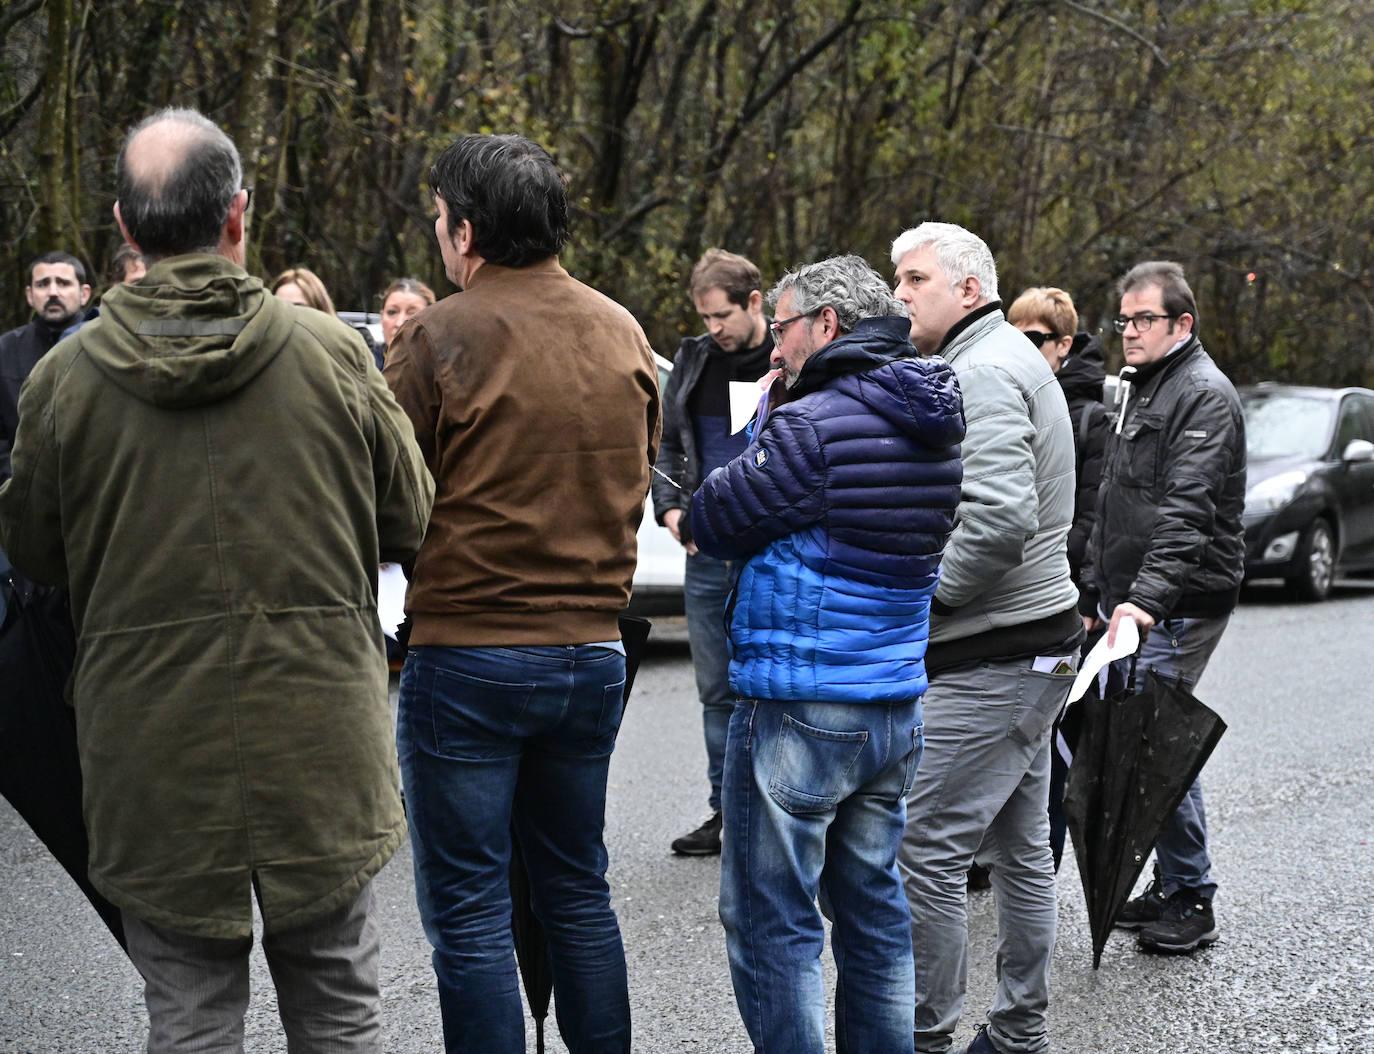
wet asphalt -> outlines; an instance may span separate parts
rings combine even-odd
[[[1100,970],[1093,972],[1082,893],[1070,858],[1059,878],[1060,930],[1054,965],[1050,1034],[1055,1051],[1184,1054],[1219,1052],[1374,1052],[1374,584],[1350,584],[1321,606],[1293,605],[1260,588],[1246,595],[1197,693],[1231,724],[1204,776],[1219,894],[1220,943],[1190,958],[1160,959],[1139,954],[1130,935],[1118,933],[1108,944]],[[747,1052],[751,1049],[734,1007],[716,908],[717,860],[673,858],[666,845],[705,817],[704,755],[684,627],[670,619],[640,674],[612,766],[608,816],[611,880],[627,948],[637,1051]],[[62,872],[8,807],[0,801],[0,1052],[122,1052],[140,1050],[147,1036],[139,978]],[[439,1017],[427,947],[415,911],[409,854],[403,850],[375,883],[384,934],[382,973],[387,1052],[440,1051]],[[969,994],[958,1040],[965,1043],[986,1011],[994,982],[996,916],[992,893],[971,897]],[[255,950],[246,1049],[285,1052],[265,962]],[[549,1051],[565,1051],[551,1023]]]

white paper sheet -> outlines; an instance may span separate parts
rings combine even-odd
[[[728,385],[730,408],[730,434],[735,434],[742,430],[752,418],[758,406],[762,393],[758,382],[730,381]]]
[[[397,639],[398,628],[404,619],[404,602],[408,583],[400,565],[393,563],[380,564],[378,579],[377,607],[379,619],[385,635],[393,640]]]
[[[1074,702],[1081,698],[1102,669],[1111,661],[1131,655],[1138,650],[1140,643],[1138,627],[1133,619],[1123,618],[1118,626],[1114,646],[1108,647],[1108,636],[1104,634],[1086,658],[1075,680],[1067,701]]]

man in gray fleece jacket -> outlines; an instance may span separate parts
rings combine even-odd
[[[966,1050],[970,1054],[1047,1051],[1046,1009],[1057,908],[1046,810],[1053,720],[1064,704],[1075,672],[1083,633],[1065,547],[1074,509],[1075,465],[1073,430],[1064,396],[1045,360],[1000,311],[994,258],[983,240],[955,224],[925,223],[897,237],[892,250],[897,295],[909,308],[912,341],[923,355],[940,354],[953,366],[964,396],[967,432],[962,450],[965,470],[956,525],[946,548],[932,613],[925,715],[925,752],[908,800],[907,828],[900,856],[912,915],[917,977],[915,1047],[918,1054],[949,1052],[964,999],[967,955],[966,875],[975,853],[990,866],[999,911],[998,990],[986,1024]]]

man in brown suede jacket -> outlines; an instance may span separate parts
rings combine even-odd
[[[401,686],[398,743],[412,838],[419,910],[434,953],[447,1051],[524,1051],[524,1026],[511,938],[508,875],[514,822],[553,959],[559,1027],[570,1050],[629,1051],[630,1033],[625,958],[605,879],[604,811],[608,765],[622,715],[625,666],[617,619],[626,604],[636,559],[636,535],[660,434],[656,368],[644,333],[626,310],[568,275],[556,258],[566,239],[567,209],[563,178],[547,153],[527,139],[510,136],[464,136],[442,154],[429,174],[438,214],[434,228],[449,278],[463,290],[420,313],[401,328],[388,353],[385,376],[408,416],[437,486],[436,504],[413,574],[407,606],[413,625]]]

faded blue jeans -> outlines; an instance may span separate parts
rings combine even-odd
[[[1154,848],[1165,896],[1183,888],[1196,889],[1201,897],[1211,900],[1215,895],[1218,885],[1212,880],[1204,801],[1199,777],[1192,785],[1179,807],[1162,829]],[[1180,679],[1190,692],[1194,690],[1221,638],[1229,619],[1227,615],[1213,618],[1171,618],[1163,620],[1152,629],[1141,646],[1136,662],[1136,691],[1143,689],[1146,671],[1153,670],[1159,678]],[[1130,660],[1118,660],[1124,665]]]
[[[624,707],[624,655],[592,646],[463,648],[412,646],[402,672],[397,737],[413,850],[417,901],[425,933],[433,947],[446,1051],[467,1054],[524,1054],[524,1021],[512,941],[509,873],[513,821],[530,879],[535,912],[548,936],[559,1030],[571,1054],[619,1054],[630,1050],[630,1024],[625,955],[605,876],[608,861],[603,839],[607,773]]]
[[[687,556],[684,581],[684,604],[697,691],[703,710],[704,739],[707,757],[707,774],[710,787],[709,806],[713,813],[721,811],[721,785],[727,734],[735,699],[729,687],[728,669],[729,661],[725,609],[732,586],[732,562],[719,560],[699,553]]]
[[[857,704],[741,700],[733,711],[726,750],[723,792],[724,818],[720,906],[737,1006],[759,1054],[821,1054],[825,1049],[825,1000],[820,959],[825,941],[818,897],[832,921],[832,948],[837,968],[835,1043],[840,1054],[898,1054],[912,1050],[914,979],[910,918],[896,861],[905,821],[905,798],[918,767],[922,746],[921,703]]]

